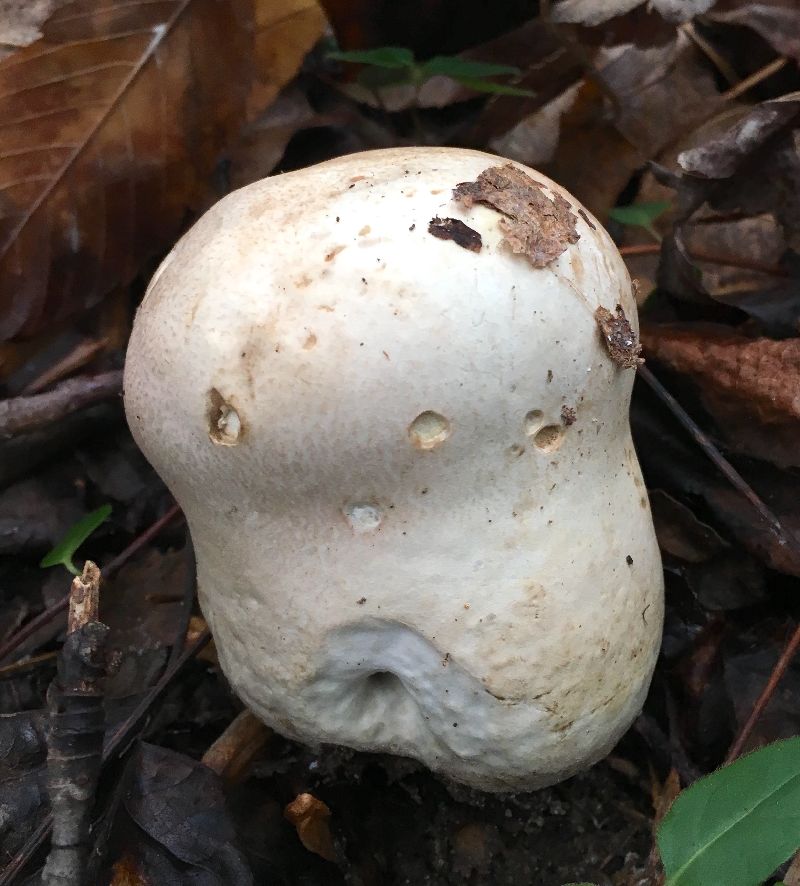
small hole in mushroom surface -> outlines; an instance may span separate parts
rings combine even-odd
[[[547,425],[535,433],[534,440],[534,444],[541,450],[545,452],[552,452],[558,449],[562,444],[564,437],[564,431],[562,427],[554,425]]]
[[[407,430],[412,444],[417,448],[424,451],[431,450],[439,446],[450,436],[451,430],[450,422],[442,415],[433,411],[425,411],[416,417]]]
[[[380,526],[382,522],[382,514],[379,508],[372,504],[366,503],[353,503],[347,505],[344,510],[344,514],[350,526],[356,534],[363,534],[377,530]]]
[[[218,445],[232,446],[238,444],[242,434],[242,422],[239,414],[233,406],[225,400],[216,388],[212,388],[209,394],[209,407],[208,411],[209,429],[209,438]]]
[[[535,409],[527,413],[524,420],[525,433],[529,436],[534,436],[541,427],[543,422],[543,410]]]

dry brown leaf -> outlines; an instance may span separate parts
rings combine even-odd
[[[618,107],[615,111],[606,92],[594,81],[586,79],[577,87],[571,88],[491,142],[494,151],[538,168],[567,189],[602,220],[636,171],[712,112],[719,100],[719,90],[705,62],[693,45],[682,35],[663,46],[644,48],[633,46],[604,48],[593,58],[607,90],[614,94]]]
[[[220,151],[245,118],[248,106],[272,97],[322,31],[322,17],[314,0],[241,0],[238,4],[208,0],[140,0],[111,6],[78,0],[58,10],[44,25],[44,38],[0,63],[0,340],[29,335],[100,300],[116,285],[131,281],[145,258],[172,243],[189,207],[205,192],[205,180]]]
[[[525,255],[535,268],[544,268],[564,252],[570,244],[576,243],[580,237],[575,226],[578,218],[571,212],[571,206],[558,192],[548,197],[542,184],[510,164],[500,167],[491,167],[483,171],[475,182],[460,183],[453,191],[453,198],[468,208],[475,203],[481,203],[492,207],[503,215],[499,225],[505,236],[501,242],[515,253]]]
[[[675,371],[690,376],[697,384],[704,404],[720,426],[728,442],[734,449],[769,460],[783,467],[800,465],[800,339],[774,340],[763,338],[751,339],[724,331],[686,326],[650,326],[642,328],[641,337],[648,356]]]
[[[296,827],[299,838],[306,849],[319,855],[329,861],[334,861],[336,856],[329,824],[331,812],[328,806],[323,802],[309,793],[301,793],[290,803],[285,807],[284,817]]]

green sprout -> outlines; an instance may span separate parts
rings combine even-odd
[[[670,208],[670,203],[666,201],[654,201],[615,207],[609,210],[609,217],[618,222],[625,225],[643,227],[658,243],[663,239],[654,226],[654,221]]]
[[[503,83],[494,82],[491,78],[499,76],[520,76],[520,70],[513,66],[474,61],[454,56],[436,56],[423,62],[417,61],[412,51],[404,47],[388,46],[367,50],[329,52],[327,57],[332,60],[367,65],[366,69],[360,73],[358,80],[365,87],[372,90],[389,85],[410,84],[419,90],[426,81],[437,75],[446,76],[475,91],[494,94],[527,97],[534,96],[534,92]]]
[[[62,565],[73,575],[79,575],[80,571],[73,562],[73,558],[77,550],[98,527],[107,520],[112,511],[111,505],[106,504],[85,516],[70,528],[63,539],[57,544],[44,556],[39,565],[43,568]]]

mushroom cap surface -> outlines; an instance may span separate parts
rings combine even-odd
[[[481,789],[511,791],[541,787],[569,776],[606,755],[642,707],[658,652],[663,618],[663,578],[647,497],[630,435],[628,409],[635,372],[613,363],[594,316],[597,307],[622,308],[635,330],[636,306],[627,269],[607,233],[565,190],[532,170],[512,164],[569,205],[579,238],[541,268],[509,248],[506,217],[491,206],[454,200],[453,188],[509,161],[483,153],[449,148],[400,148],[356,154],[258,182],[221,199],[180,241],[158,269],[136,317],[125,369],[125,407],[134,437],[186,513],[196,551],[201,606],[214,634],[223,671],[246,704],[279,733],[310,744],[333,743],[416,758],[438,773]],[[480,251],[428,232],[433,219],[457,219],[481,236]]]

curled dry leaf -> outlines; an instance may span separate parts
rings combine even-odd
[[[70,0],[0,0],[0,61],[17,48],[29,45],[41,37],[41,27],[56,7],[65,5]]]
[[[502,242],[515,253],[525,255],[535,268],[543,268],[559,257],[570,245],[577,242],[580,237],[576,229],[577,218],[571,211],[571,205],[559,194],[547,195],[542,184],[511,164],[500,167],[491,167],[483,171],[475,182],[467,182],[457,185],[452,196],[468,208],[477,203],[488,205],[505,216],[499,223],[505,236]]]
[[[553,9],[553,19],[560,22],[579,23],[589,26],[595,26],[617,16],[623,15],[643,4],[646,0],[562,0]],[[705,12],[714,5],[715,0],[650,0],[650,4],[666,19],[673,21],[685,21]]]
[[[249,0],[236,4],[199,0],[94,4],[78,0],[57,11],[43,26],[44,38],[0,63],[0,340],[29,334],[100,301],[115,285],[129,283],[146,257],[171,244],[188,208],[205,192],[205,180],[221,149],[246,116],[249,102],[273,97],[280,83],[292,74],[321,31],[323,18],[314,0]],[[301,36],[290,40],[292,18],[307,9],[316,9],[316,31],[302,15]]]
[[[642,347],[620,304],[616,305],[616,314],[599,305],[595,312],[595,317],[601,332],[610,356],[614,363],[624,369],[635,368],[644,362],[640,355]]]
[[[329,825],[329,820],[331,812],[328,806],[323,802],[309,793],[301,793],[285,807],[284,814],[285,818],[295,826],[299,837],[306,849],[319,855],[329,861],[334,861],[336,857]]]
[[[710,11],[709,18],[720,23],[744,26],[754,30],[780,54],[800,60],[800,9],[795,0],[766,0],[766,2],[751,2],[751,0],[723,0]]]
[[[800,400],[797,395],[800,385],[800,339],[774,340],[763,338],[751,339],[725,331],[676,325],[645,328],[642,332],[642,340],[650,356],[674,371],[688,375],[697,383],[705,406],[718,422],[733,449],[764,458],[783,467],[800,465]]]

